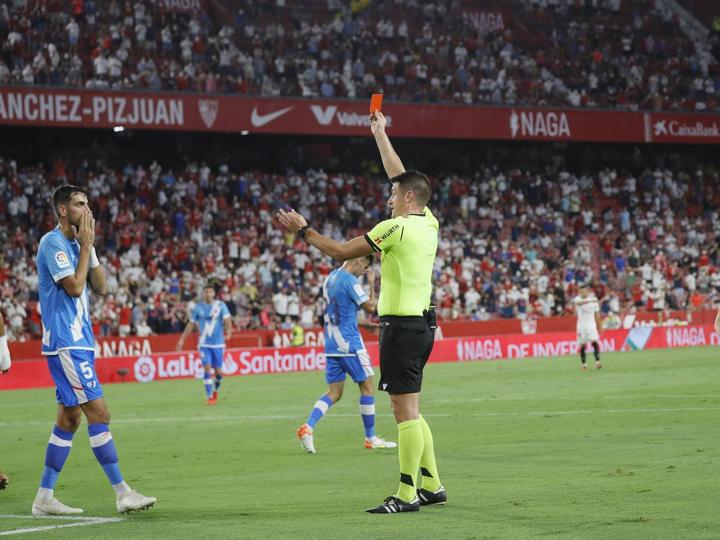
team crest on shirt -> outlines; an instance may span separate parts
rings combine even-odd
[[[70,266],[70,262],[67,255],[64,251],[58,251],[55,255],[55,260],[59,268],[66,268]]]

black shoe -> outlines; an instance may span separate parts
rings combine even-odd
[[[394,496],[389,496],[382,504],[377,507],[366,510],[367,513],[387,513],[410,512],[416,512],[420,510],[421,501],[417,498],[413,501],[409,502],[405,502]]]
[[[421,506],[440,505],[444,505],[447,501],[447,493],[444,487],[440,485],[440,487],[437,491],[433,492],[421,488],[417,490],[418,498]]]

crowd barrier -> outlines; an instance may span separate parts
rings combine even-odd
[[[578,350],[575,332],[454,337],[436,340],[429,362],[458,362],[551,357],[576,354]],[[127,382],[150,382],[160,380],[202,377],[201,361],[196,351],[141,354],[97,359],[95,366],[101,383]],[[226,350],[223,367],[226,375],[251,375],[323,370],[326,362],[322,346],[292,348],[234,348]],[[626,330],[614,330],[602,332],[600,339],[601,350],[605,352],[626,351],[660,348],[669,348],[720,344],[720,339],[710,324],[661,327],[641,326]],[[0,378],[0,390],[27,388],[52,387],[53,383],[44,360],[30,360],[14,363],[11,371]],[[368,342],[367,347],[374,366],[378,361],[378,342]]]
[[[528,334],[552,332],[574,332],[577,318],[571,316],[539,318],[531,321],[522,321],[518,319],[495,319],[487,321],[440,321],[442,337],[456,337],[514,334]],[[175,350],[180,334],[164,334],[140,338],[135,336],[102,338],[97,339],[96,357],[109,357],[147,355]],[[624,328],[647,324],[661,325],[671,323],[713,324],[716,313],[713,309],[690,313],[683,311],[640,313],[625,317]],[[228,343],[228,348],[288,347],[291,343],[292,334],[291,330],[257,330],[235,332]],[[14,361],[39,359],[42,343],[38,340],[23,342],[12,342],[8,345]],[[322,348],[324,342],[322,328],[311,328],[305,330],[305,346]],[[197,344],[197,334],[193,334],[186,341],[187,348],[195,348]],[[361,329],[365,341],[375,341],[377,337]]]

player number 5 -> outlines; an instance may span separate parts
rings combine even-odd
[[[92,369],[89,364],[89,361],[84,361],[79,364],[81,370],[83,375],[86,379],[92,379],[93,377],[93,373]]]

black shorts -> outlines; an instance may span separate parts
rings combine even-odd
[[[424,367],[431,353],[434,342],[434,334],[424,317],[382,316],[380,320],[380,341],[379,345],[380,367],[381,374],[378,389],[393,394],[417,393],[421,391],[423,372]]]

